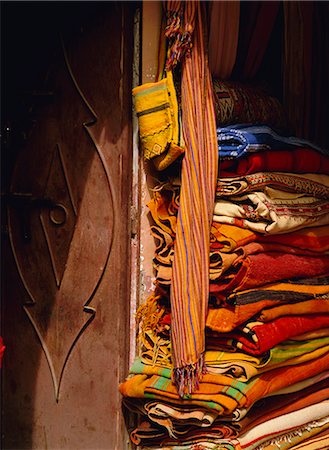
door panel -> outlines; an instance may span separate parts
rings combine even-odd
[[[127,442],[121,410],[121,399],[116,387],[126,374],[129,348],[129,227],[131,167],[131,94],[132,32],[133,4],[110,2],[102,5],[70,5],[34,6],[22,12],[23,5],[8,6],[8,24],[21,14],[34,30],[37,47],[12,43],[17,58],[26,59],[26,50],[31,53],[30,61],[37,61],[37,68],[24,64],[24,71],[11,86],[13,92],[24,91],[25,113],[24,120],[12,113],[21,130],[29,123],[25,130],[25,143],[10,150],[17,153],[8,196],[8,236],[3,245],[4,258],[3,331],[6,347],[3,372],[3,408],[4,412],[3,447],[7,449],[125,449]]]

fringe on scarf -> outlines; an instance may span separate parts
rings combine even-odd
[[[192,364],[179,368],[174,368],[172,371],[172,382],[176,385],[179,396],[182,398],[187,395],[189,396],[194,392],[198,390],[199,386],[199,382],[202,378],[203,374],[207,373],[207,371],[204,359],[204,354],[201,354],[199,361],[196,363]]]

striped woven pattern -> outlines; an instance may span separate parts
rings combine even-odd
[[[218,165],[217,141],[211,77],[205,55],[202,14],[200,2],[184,2],[184,24],[186,32],[193,34],[193,46],[189,55],[182,61],[182,115],[184,140],[186,145],[186,151],[182,166],[182,181],[180,197],[180,207],[178,212],[171,292],[172,326],[172,346],[174,369],[174,378],[181,396],[186,391],[190,393],[198,386],[198,379],[202,371],[202,357],[205,347],[205,323],[207,310],[209,287],[209,243]]]

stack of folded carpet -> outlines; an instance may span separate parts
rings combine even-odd
[[[299,448],[320,449],[329,448],[329,199],[329,157],[320,149],[305,141],[280,136],[267,126],[238,125],[218,129],[220,167],[210,242],[210,294],[207,320],[205,361],[207,369],[196,391],[181,398],[171,380],[172,373],[170,335],[170,288],[177,212],[179,207],[179,181],[164,183],[155,190],[149,208],[154,223],[151,228],[156,244],[154,263],[156,282],[154,295],[138,310],[140,353],[130,370],[130,375],[120,386],[126,407],[139,414],[139,424],[131,433],[132,441],[146,448],[254,450]]]

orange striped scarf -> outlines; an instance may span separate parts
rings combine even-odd
[[[190,393],[198,387],[198,381],[204,369],[203,354],[205,347],[205,324],[207,311],[209,288],[209,253],[210,227],[213,212],[218,162],[216,128],[211,78],[206,57],[204,34],[202,19],[204,11],[199,1],[176,2],[167,2],[167,15],[170,8],[184,12],[182,36],[188,53],[182,62],[182,118],[184,139],[186,146],[185,156],[182,164],[180,204],[177,223],[171,294],[172,324],[172,354],[174,367],[173,375],[180,397],[186,392]],[[169,62],[173,63],[173,56]]]

